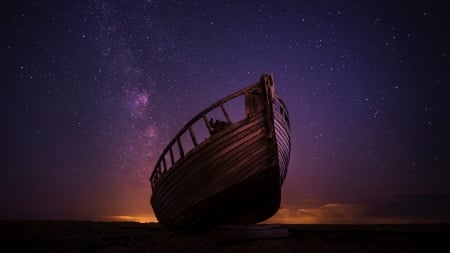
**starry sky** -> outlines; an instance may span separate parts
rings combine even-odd
[[[1,81],[0,100],[1,119],[0,132],[0,219],[79,219],[155,221],[149,201],[151,191],[148,178],[162,150],[176,132],[191,118],[211,103],[258,80],[262,73],[274,73],[277,94],[285,101],[290,113],[292,137],[291,163],[284,185],[281,207],[273,222],[318,223],[438,222],[450,220],[450,96],[448,8],[437,1],[162,1],[155,0],[127,1],[86,0],[77,1],[1,1],[0,43]]]

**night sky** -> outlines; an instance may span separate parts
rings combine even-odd
[[[0,33],[1,84],[0,97],[1,122],[0,129],[0,219],[75,219],[155,221],[149,201],[151,189],[148,179],[160,153],[176,132],[191,118],[211,103],[258,80],[262,73],[273,73],[277,92],[290,110],[292,141],[291,161],[283,190],[281,209],[272,222],[323,223],[430,222],[450,221],[450,70],[449,9],[435,1],[279,1],[36,1],[1,1]]]

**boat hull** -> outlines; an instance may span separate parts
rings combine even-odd
[[[219,136],[213,136],[214,140],[206,141],[190,152],[188,160],[180,161],[171,168],[160,180],[159,185],[152,194],[151,203],[159,221],[168,226],[183,227],[204,224],[252,224],[266,219],[274,214],[278,210],[280,201],[280,170],[273,150],[275,143],[273,138],[267,138],[264,113],[251,119],[247,119],[221,132]],[[266,189],[270,189],[269,194],[260,194]]]
[[[286,175],[290,151],[289,117],[284,103],[275,95],[272,76],[263,75],[261,81],[216,102],[196,116],[182,128],[165,149],[160,157],[150,178],[153,191],[150,201],[159,222],[165,226],[180,229],[211,227],[219,225],[244,225],[253,224],[266,220],[276,213],[280,205],[282,184]],[[232,122],[224,106],[229,101],[240,96],[244,97],[246,117],[236,122]],[[208,138],[198,143],[193,125],[202,120],[210,133]],[[215,121],[207,115],[216,108],[221,109],[227,121]],[[194,147],[185,152],[185,147],[180,137],[187,133],[191,137]],[[179,151],[180,158],[175,158],[176,150]]]

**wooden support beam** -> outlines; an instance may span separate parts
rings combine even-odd
[[[231,124],[232,124],[231,120],[228,113],[226,111],[224,105],[223,107],[223,103],[220,103],[220,106],[225,116],[225,119],[226,117],[228,123]]]
[[[203,113],[202,118],[203,118],[205,123],[207,127],[209,132],[213,131],[212,130],[212,126],[211,126],[209,121],[206,115],[204,114]]]
[[[165,173],[167,170],[167,166],[165,158],[165,156],[164,154],[162,161],[163,161],[164,171]]]
[[[191,126],[189,128],[189,132],[193,143],[195,147],[196,146],[198,145],[198,144],[194,133]]]
[[[184,158],[184,152],[180,138],[177,138],[178,147],[179,147],[180,158]]]
[[[172,145],[169,150],[170,151],[170,155],[172,166],[173,166],[174,162],[175,164],[174,157],[172,149]]]

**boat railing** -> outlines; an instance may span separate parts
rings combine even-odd
[[[244,96],[245,97],[248,92],[260,84],[261,83],[255,83],[255,84],[236,92],[216,102],[205,109],[190,120],[175,136],[169,143],[163,151],[157,162],[149,180],[153,189],[155,185],[162,175],[170,169],[178,160],[183,159],[190,150],[187,150],[187,146],[194,148],[207,139],[200,141],[197,137],[193,126],[197,124],[197,122],[202,121],[210,137],[214,133],[215,127],[210,120],[212,119],[208,114],[218,108],[220,108],[225,120],[225,125],[230,125],[237,122],[233,122],[228,111],[226,109],[225,105],[231,101]],[[190,137],[189,140],[191,145],[183,144],[182,138],[187,132]],[[175,154],[176,148],[179,154]],[[246,109],[244,104],[242,108]]]
[[[168,144],[159,158],[149,180],[153,189],[155,185],[162,175],[168,171],[175,163],[181,159],[183,159],[188,152],[199,145],[214,133],[214,127],[211,123],[210,118],[208,114],[219,107],[226,121],[225,125],[231,125],[243,119],[241,118],[234,122],[232,120],[229,113],[226,109],[225,105],[233,100],[243,97],[246,97],[251,90],[262,84],[259,82],[232,94],[214,103],[192,118],[175,136]],[[284,102],[275,95],[273,97],[274,112],[282,116],[283,120],[289,128],[289,115]],[[209,136],[205,139],[201,141],[197,138],[196,132],[193,126],[197,124],[201,120],[208,131]],[[188,140],[190,145],[183,143],[182,138],[187,132],[190,137]],[[187,146],[192,147],[188,150]],[[173,151],[178,151],[178,154],[177,154]],[[242,108],[245,109],[244,103]],[[245,118],[249,117],[247,114]]]

